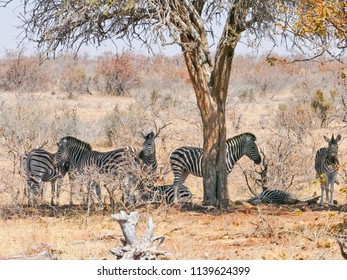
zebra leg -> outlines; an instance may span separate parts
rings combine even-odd
[[[186,171],[182,171],[182,172],[175,173],[174,176],[175,179],[174,180],[173,186],[174,194],[174,199],[173,203],[176,204],[180,203],[179,202],[179,188],[182,186],[189,174],[190,173]]]
[[[60,176],[57,180],[57,188],[56,201],[56,205],[59,206],[60,206],[60,195],[61,187],[63,182],[63,178],[61,177]]]
[[[44,196],[44,184],[42,181],[39,183],[40,197],[42,200]]]
[[[101,195],[101,191],[100,184],[96,182],[92,182],[91,187],[94,188],[95,188],[95,190],[99,204],[99,208],[100,206],[102,209],[103,205]]]
[[[50,205],[53,206],[54,206],[55,189],[55,186],[56,180],[52,180],[51,183],[51,201]]]
[[[26,193],[28,201],[28,206],[31,206],[31,202],[32,190],[32,182],[29,180],[27,180],[26,183]]]
[[[125,205],[128,206],[134,206],[136,203],[136,183],[133,175],[127,174],[123,180],[122,179],[123,189],[122,200]]]
[[[324,203],[324,194],[323,194],[325,191],[326,203],[329,203],[329,181],[327,180],[323,185],[322,194],[322,198],[323,202],[319,204],[323,205]]]
[[[38,205],[38,202],[37,197],[39,193],[40,184],[33,182],[31,182],[30,187],[30,191],[29,189],[30,193],[31,199],[29,199],[29,204],[30,206],[34,206],[34,207]]]
[[[175,182],[172,187],[173,187],[174,197],[173,202],[174,204],[178,204],[179,202],[178,189],[179,191],[179,184],[178,186]]]
[[[326,190],[326,184],[325,182],[321,184],[321,198],[319,204],[322,206],[324,203],[324,190]]]
[[[336,178],[336,177],[335,175],[333,179],[332,177],[331,184],[331,185],[329,189],[330,197],[329,204],[332,205],[333,205],[334,201],[333,201],[334,185]]]
[[[330,189],[330,184],[329,179],[325,186],[326,203],[330,204],[328,203],[330,203],[329,197]]]
[[[70,191],[69,198],[69,206],[72,206],[73,204],[72,194],[73,192],[73,183],[74,177],[69,173],[68,172],[69,180]]]

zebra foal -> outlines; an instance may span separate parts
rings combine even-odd
[[[143,201],[150,202],[159,202],[159,203],[164,201],[168,204],[172,204],[174,201],[174,190],[172,185],[164,185],[160,186],[153,186],[148,188],[148,191],[144,192],[141,197]],[[190,191],[186,186],[183,185],[178,188],[178,196],[180,201],[184,201],[186,202],[190,201],[192,197],[192,193]]]
[[[334,184],[336,180],[337,175],[339,166],[338,153],[338,143],[341,139],[341,135],[338,135],[335,139],[333,133],[331,139],[325,136],[323,136],[326,142],[328,142],[328,147],[324,147],[319,149],[316,153],[315,160],[315,167],[317,178],[319,178],[321,185],[321,198],[319,204],[322,205],[324,204],[324,191],[326,195],[326,200],[328,204],[333,205],[333,200]]]
[[[178,187],[184,183],[189,174],[199,177],[203,177],[202,168],[203,148],[184,146],[176,149],[170,154],[170,162],[172,170],[174,174],[174,180],[173,187],[175,195],[175,201],[178,201]],[[231,172],[235,164],[241,157],[245,155],[255,162],[257,164],[261,164],[261,158],[258,147],[255,142],[256,138],[254,134],[248,133],[243,133],[227,140],[226,143],[226,163],[227,173]]]
[[[282,190],[275,189],[273,190],[266,190],[255,196],[245,201],[253,205],[258,205],[262,203],[269,204],[280,204],[278,205],[284,204],[289,205],[296,204],[302,202],[315,203],[319,199],[318,198],[315,193],[312,197],[311,197],[303,199],[298,198],[295,196],[287,192]]]
[[[56,153],[54,154],[42,149],[34,149],[23,155],[22,160],[22,164],[26,178],[26,189],[28,200],[28,205],[36,205],[37,201],[36,199],[39,191],[43,192],[43,182],[51,182],[51,205],[54,205],[55,189],[56,183],[57,181],[57,185],[56,204],[60,206],[60,190],[63,178],[69,170],[69,164],[67,163],[58,167],[56,163]]]

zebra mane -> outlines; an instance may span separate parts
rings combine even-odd
[[[255,135],[251,133],[247,133],[249,132],[245,133],[244,133],[233,137],[228,139],[227,141],[230,140],[234,141],[235,140],[239,140],[244,139],[248,141],[255,141],[257,140]]]
[[[82,149],[91,151],[92,150],[92,146],[88,143],[84,142],[83,141],[78,139],[74,137],[69,136],[65,136],[67,137],[62,138],[60,142],[61,143],[63,142],[69,145],[73,145],[80,146]]]

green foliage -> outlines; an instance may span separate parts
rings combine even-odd
[[[333,106],[332,101],[325,98],[323,93],[322,90],[318,89],[316,92],[314,97],[311,103],[312,108],[313,108],[320,118],[321,120],[321,126],[323,126],[326,124],[328,115],[328,112],[332,110]]]
[[[275,64],[277,60],[277,58],[273,56],[269,57],[267,57],[266,60],[271,66],[275,66]]]

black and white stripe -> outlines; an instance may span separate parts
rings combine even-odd
[[[68,136],[61,139],[58,144],[58,156],[57,154],[58,163],[63,165],[67,162],[70,162],[77,170],[82,175],[88,168],[93,167],[97,168],[98,172],[102,174],[110,174],[127,176],[132,169],[131,166],[139,164],[141,169],[147,169],[151,174],[156,172],[157,164],[155,153],[155,145],[154,141],[155,137],[153,132],[152,132],[145,136],[145,140],[142,147],[142,151],[138,152],[134,149],[130,147],[120,148],[112,151],[104,152],[94,151],[89,144],[73,137]],[[101,192],[99,182],[91,182],[90,187],[95,187],[99,202],[101,202]],[[133,182],[132,177],[126,177],[127,184]]]
[[[186,146],[178,148],[171,153],[170,158],[171,167],[174,174],[174,181],[173,185],[174,189],[183,184],[189,174],[201,177],[203,176],[202,172],[202,168],[203,148],[189,147]],[[261,158],[258,148],[255,142],[257,137],[250,133],[244,133],[231,138],[226,141],[226,164],[227,172],[230,173],[236,163],[242,156],[246,155],[257,164],[260,164]]]
[[[262,192],[256,196],[251,198],[245,201],[253,205],[257,205],[262,203],[269,204],[285,204],[289,205],[294,204],[301,202],[305,202],[314,203],[318,200],[319,197],[314,194],[312,197],[301,199],[289,193],[282,190],[275,189],[273,190],[266,190]]]
[[[335,140],[334,135],[330,139],[325,136],[323,136],[328,143],[328,147],[321,148],[316,152],[315,161],[315,167],[317,178],[319,178],[321,185],[321,197],[320,204],[323,205],[324,201],[324,190],[326,195],[326,201],[331,205],[333,204],[333,200],[334,184],[337,176],[339,164],[338,155],[338,143],[341,139],[341,135],[338,135]]]
[[[63,178],[69,170],[69,166],[68,162],[58,168],[58,166],[56,163],[56,154],[54,154],[42,149],[34,149],[22,156],[22,161],[23,167],[26,178],[26,190],[29,204],[38,204],[36,199],[40,190],[42,196],[44,182],[51,182],[51,205],[54,205],[55,189],[56,181],[57,183],[57,189],[56,202],[58,206],[60,203],[60,190]]]
[[[174,190],[172,185],[164,185],[162,186],[156,186],[150,187],[148,191],[142,194],[142,199],[147,202],[156,203],[160,203],[164,201],[168,204],[170,204],[174,202]],[[186,202],[190,201],[192,197],[192,193],[190,191],[186,186],[183,185],[178,188],[178,196],[180,201],[182,201]]]
[[[139,160],[140,158],[140,163],[147,167],[148,171],[150,171],[151,174],[155,174],[157,170],[156,150],[155,143],[155,137],[156,137],[153,132],[148,133],[150,134],[144,135],[143,135],[145,140],[142,145],[142,149],[138,155]]]

